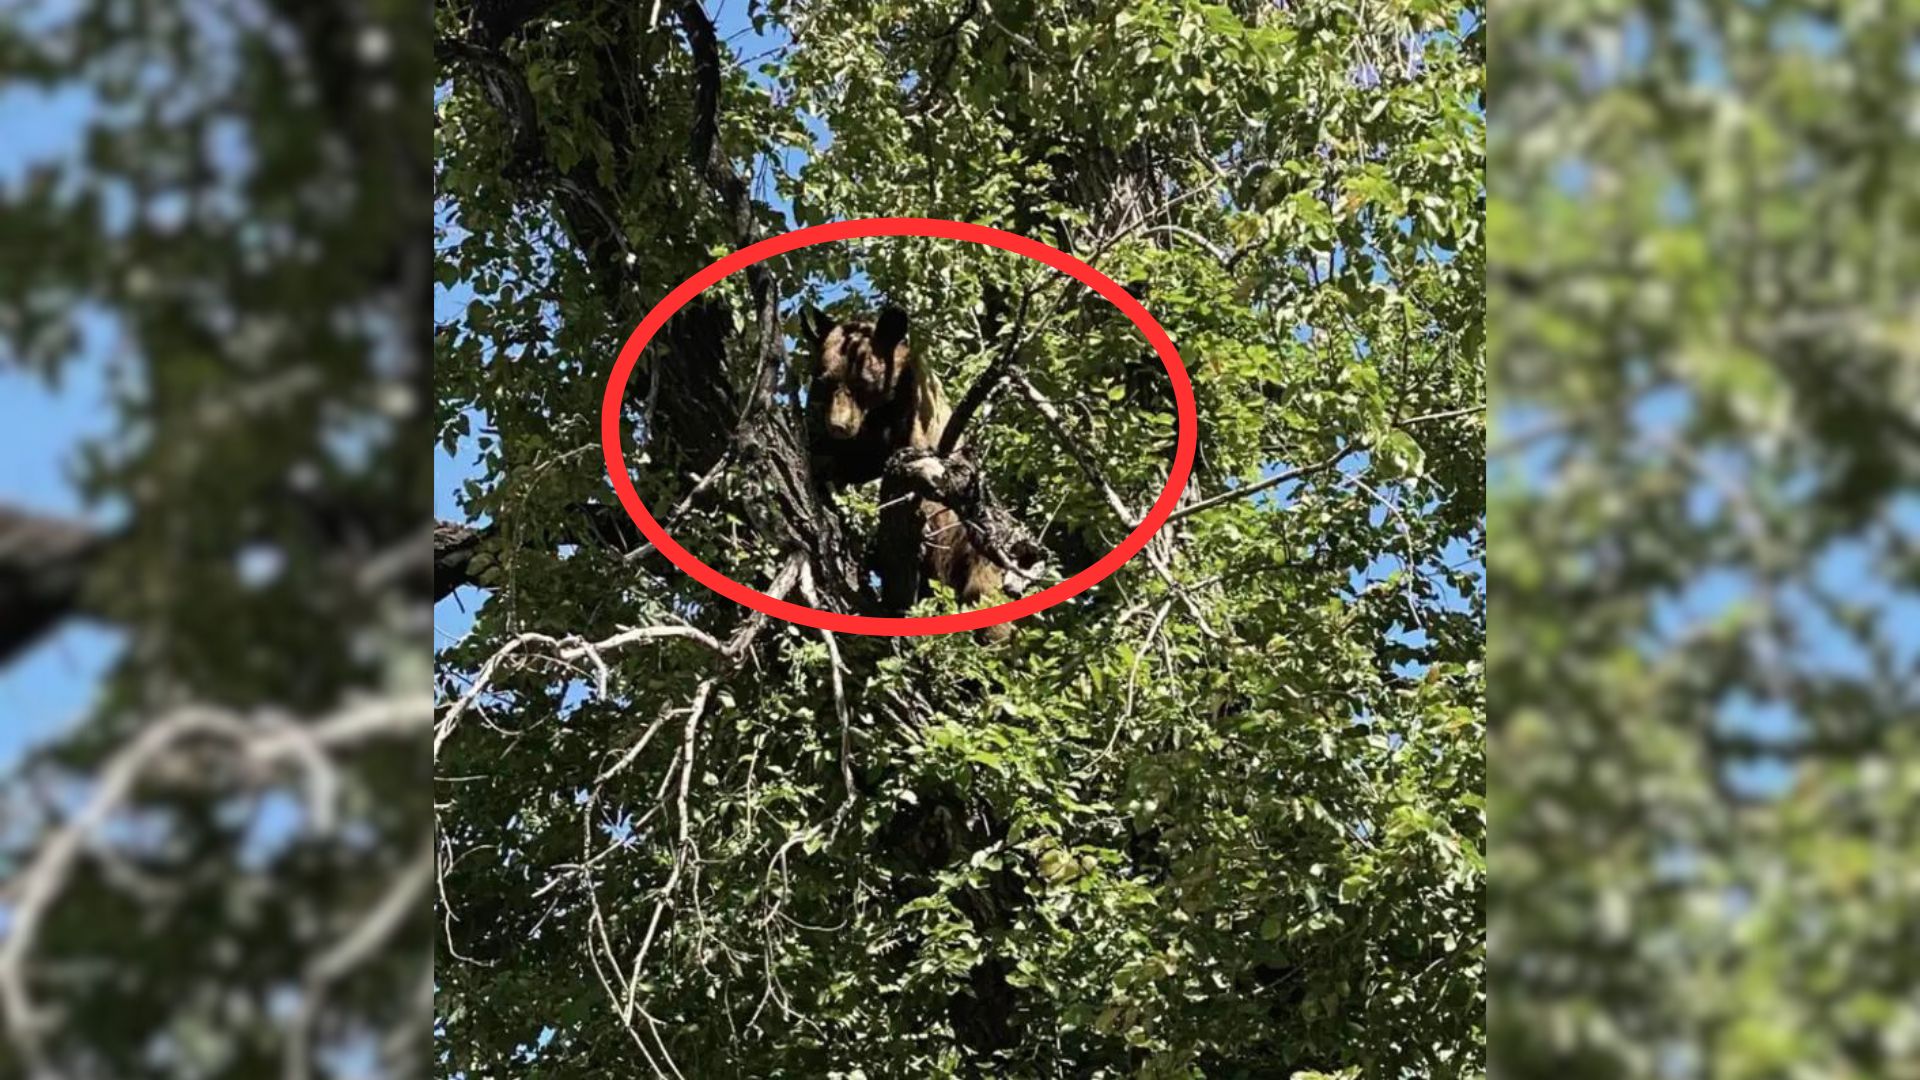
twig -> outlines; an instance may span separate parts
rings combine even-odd
[[[1403,590],[1416,629],[1425,630],[1413,585],[1413,581],[1418,571],[1411,528],[1398,506],[1388,500],[1378,491],[1355,474],[1349,477],[1348,482],[1358,487],[1383,506],[1394,518],[1404,546],[1405,573],[1403,577]]]
[[[831,668],[831,684],[834,695],[840,736],[840,767],[846,794],[845,800],[834,818],[836,825],[852,807],[856,798],[856,787],[853,773],[850,712],[845,695],[842,674],[845,666],[833,631],[822,628],[820,632],[828,649]],[[799,582],[802,594],[818,609],[820,602],[813,585],[811,569],[803,566]]]
[[[1159,233],[1166,233],[1187,239],[1201,247],[1225,267],[1231,270],[1244,252],[1223,250],[1203,235],[1194,230],[1176,224],[1158,224],[1138,230],[1140,235]]]
[[[310,1050],[313,1027],[328,990],[343,977],[372,958],[378,950],[389,943],[406,919],[414,914],[435,878],[435,859],[430,851],[421,858],[410,860],[402,875],[352,931],[308,966],[297,1015],[290,1024],[284,1068],[287,1080],[305,1080],[310,1074]]]
[[[1274,474],[1257,482],[1240,486],[1199,501],[1173,513],[1168,519],[1169,524],[1223,504],[1250,497],[1289,482],[1333,468],[1345,459],[1362,448],[1359,443],[1351,443],[1337,453],[1319,462]]]
[[[455,729],[461,717],[490,684],[500,666],[524,646],[531,644],[542,644],[553,650],[552,658],[560,662],[569,662],[591,657],[602,674],[607,670],[601,653],[639,641],[678,638],[693,640],[717,653],[725,654],[728,649],[710,635],[688,625],[658,625],[625,630],[601,641],[589,642],[576,638],[570,644],[546,634],[530,633],[521,634],[505,644],[484,663],[467,691],[447,709],[437,724],[434,745],[436,755]]]
[[[1120,521],[1122,528],[1133,529],[1139,521],[1085,451],[1080,441],[1073,438],[1058,411],[1047,397],[1021,373],[1015,371],[1010,377],[1048,423],[1056,437],[1074,458],[1089,481],[1103,496]],[[1168,587],[1180,600],[1201,631],[1211,638],[1217,636],[1202,610],[1173,575],[1167,553],[1150,545],[1144,552],[1149,564]]]
[[[1089,482],[1100,492],[1123,525],[1129,528],[1138,523],[1138,519],[1122,500],[1088,454],[1082,441],[1073,437],[1056,407],[1023,373],[1014,372],[1008,378],[1017,387],[1048,423],[1060,443],[1074,459]]]
[[[1403,426],[1432,421],[1441,420],[1476,414],[1484,412],[1487,406],[1484,402],[1453,409],[1418,415],[1398,421],[1398,426]]]
[[[706,491],[732,461],[735,447],[731,445],[705,474],[701,476],[662,521],[661,528],[670,530],[687,511],[698,497]],[[655,545],[647,543],[622,555],[623,562],[630,563],[640,560],[656,550]],[[733,444],[738,442],[738,431]]]

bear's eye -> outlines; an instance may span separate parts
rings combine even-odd
[[[879,385],[878,366],[872,353],[862,342],[856,347],[849,349],[845,359],[846,378],[849,384],[864,389],[871,389]]]
[[[844,344],[839,344],[835,347],[821,352],[819,360],[819,374],[821,378],[837,381],[844,381],[849,377],[853,365],[849,362],[852,358]]]

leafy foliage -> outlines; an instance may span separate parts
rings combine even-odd
[[[1481,1070],[1483,810],[1480,34],[1478,14],[1430,4],[962,3],[752,5],[751,45],[708,58],[699,6],[531,5],[522,22],[486,5],[441,7],[439,417],[443,444],[470,468],[462,507],[489,537],[472,630],[440,652],[442,889],[438,1033],[441,1075],[963,1076],[1473,1075]],[[1144,554],[1086,596],[1024,621],[1004,648],[946,638],[846,638],[745,618],[612,529],[584,535],[582,505],[609,503],[594,421],[610,357],[641,312],[718,253],[790,225],[859,216],[923,215],[983,222],[1047,240],[1136,288],[1181,349],[1200,398],[1203,456],[1178,518]],[[738,579],[833,599],[831,561],[781,538],[806,503],[769,505],[766,472],[735,461],[762,418],[796,410],[795,371],[766,299],[869,312],[883,297],[913,312],[912,343],[957,396],[1010,347],[1019,362],[967,433],[997,495],[1071,573],[1111,548],[1165,483],[1174,427],[1164,376],[1124,318],[1036,264],[969,245],[903,240],[809,248],[768,265],[773,285],[730,279],[683,337],[650,351],[628,403],[636,486],[687,549]],[[870,527],[871,492],[842,494],[834,517],[856,541]]]

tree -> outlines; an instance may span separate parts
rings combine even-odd
[[[441,525],[440,585],[479,605],[470,632],[438,654],[440,1075],[1103,1076],[1473,1075],[1481,1069],[1483,675],[1480,13],[1424,4],[962,3],[753,4],[737,28],[697,4],[445,3],[439,6],[437,419],[444,448],[463,462],[465,520]],[[1143,555],[1083,598],[1020,622],[1010,643],[835,636],[755,617],[693,584],[646,547],[609,498],[594,421],[612,355],[646,309],[715,256],[794,225],[869,215],[928,215],[992,224],[1046,241],[1139,288],[1194,373],[1202,455],[1183,508]],[[826,493],[809,476],[788,316],[803,299],[858,313],[890,300],[912,312],[914,345],[954,390],[988,402],[966,431],[996,500],[1068,575],[1110,549],[1166,480],[1174,419],[1162,375],[1125,319],[1034,263],[963,245],[904,240],[808,248],[725,281],[675,320],[635,374],[626,411],[634,484],[685,547],[730,576],[812,605],[858,612],[871,602],[862,552],[877,510],[871,489]]]
[[[29,162],[0,189],[0,364],[59,381],[90,364],[112,371],[104,435],[74,446],[75,479],[92,513],[82,522],[0,505],[0,665],[78,613],[109,622],[123,646],[87,713],[8,772],[0,792],[0,1074],[8,1077],[292,1077],[423,1072],[430,1012],[426,621],[429,230],[428,41],[399,5],[158,3],[13,4],[0,11],[0,77],[12,159],[14,132],[60,132],[65,150]]]

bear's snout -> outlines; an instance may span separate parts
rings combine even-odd
[[[861,414],[847,391],[842,387],[835,389],[829,405],[827,420],[827,429],[830,436],[839,439],[849,439],[856,435],[860,426]]]

